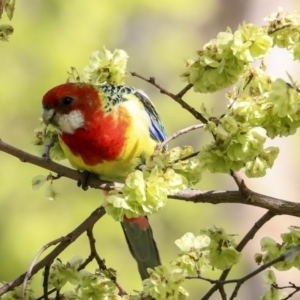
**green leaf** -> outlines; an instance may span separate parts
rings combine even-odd
[[[33,178],[32,179],[32,186],[33,190],[37,190],[41,188],[46,182],[47,181],[47,177],[43,175],[38,175]]]
[[[45,194],[47,199],[52,201],[57,200],[59,194],[58,193],[56,190],[56,189],[53,184],[54,183],[50,183],[50,184],[47,188]]]
[[[15,0],[6,0],[5,10],[7,15],[10,21],[13,17],[13,16],[15,8]]]
[[[210,252],[209,256],[209,260],[212,266],[216,268],[221,270],[225,270],[231,267],[238,262],[240,255],[238,251],[233,248],[225,248],[220,251],[217,249],[211,249]]]
[[[263,273],[263,278],[264,282],[268,285],[270,285],[274,283],[276,283],[276,278],[275,274],[273,270],[268,270]]]
[[[5,41],[7,42],[9,40],[10,34],[11,36],[14,31],[14,29],[11,25],[7,24],[4,24],[0,25],[0,39],[1,41]]]

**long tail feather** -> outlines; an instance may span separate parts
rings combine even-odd
[[[128,245],[131,253],[138,265],[138,269],[142,280],[143,280],[149,277],[147,270],[147,268],[153,268],[161,264],[159,253],[153,235],[150,224],[146,230],[141,229],[136,223],[130,223],[125,221],[121,223],[126,239]]]

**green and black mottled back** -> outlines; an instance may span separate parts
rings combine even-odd
[[[143,104],[148,115],[150,120],[150,124],[149,128],[150,136],[155,140],[159,142],[163,142],[166,138],[165,131],[160,118],[153,104],[146,94],[141,90],[132,87],[120,85],[102,84],[97,87],[103,92],[103,95],[106,99],[104,107],[105,111],[109,112],[113,106],[118,105],[116,104],[129,100],[123,95],[132,95],[138,98]]]

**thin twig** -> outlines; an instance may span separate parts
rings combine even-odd
[[[91,253],[90,254],[96,261],[98,265],[99,269],[103,270],[107,270],[107,268],[105,264],[103,259],[101,259],[96,249],[95,242],[96,244],[96,241],[93,234],[93,228],[89,228],[87,231],[87,235],[89,240],[90,249]]]
[[[106,267],[105,262],[100,256],[97,251],[96,246],[96,241],[93,234],[93,228],[89,228],[87,231],[87,235],[89,240],[90,248],[90,250],[91,252],[89,257],[91,257],[95,258],[97,263],[99,267],[99,269],[108,271],[109,276],[110,278],[114,283],[118,289],[119,291],[119,295],[128,295],[127,291],[117,282],[115,274],[114,274]]]
[[[60,290],[56,290],[55,300],[60,300]]]
[[[183,161],[189,159],[193,157],[196,157],[200,152],[201,151],[197,151],[193,153],[182,158],[180,158],[180,161]],[[179,161],[179,160],[175,161],[173,162],[175,163]]]
[[[139,74],[135,72],[131,72],[131,75],[139,78],[151,84],[157,88],[159,89],[162,94],[165,94],[174,100],[179,104],[183,107],[182,108],[190,112],[195,118],[199,120],[206,125],[207,121],[202,114],[197,111],[191,106],[189,104],[182,100],[181,95],[184,95],[192,86],[190,85],[186,86],[183,90],[178,93],[177,95],[170,92],[165,89],[158,84],[156,82],[154,77],[151,77],[148,79]]]
[[[189,84],[185,87],[179,92],[176,94],[176,97],[181,98],[193,87],[193,84],[189,83],[191,84]]]
[[[29,268],[25,275],[22,287],[21,300],[23,300],[25,299],[25,295],[26,287],[28,281],[31,277],[32,275],[32,271],[37,261],[44,251],[45,251],[50,247],[62,242],[69,241],[70,239],[70,237],[62,237],[57,239],[56,239],[48,243],[41,248],[35,256],[31,263],[30,264]]]
[[[219,290],[222,300],[227,300],[227,296],[225,292],[224,285],[221,285],[219,289]]]
[[[52,137],[50,140],[45,146],[43,150],[42,157],[46,159],[50,159],[50,150],[58,140],[57,135],[55,139],[55,137]]]
[[[294,283],[290,282],[289,281],[290,285],[290,286],[285,287],[281,287],[281,288],[277,286],[276,288],[279,289],[290,288],[294,288],[295,290],[289,294],[288,293],[287,297],[283,298],[280,299],[282,300],[286,300],[290,299],[293,295],[300,291],[300,286],[296,286]]]
[[[216,280],[205,278],[201,276],[195,275],[197,276],[187,276],[184,278],[191,279],[202,279],[211,283],[216,284],[222,285],[241,282],[243,283],[258,274],[275,264],[289,258],[289,257],[294,256],[299,250],[300,252],[300,245],[298,245],[288,250],[284,253],[278,257],[262,265],[253,271],[244,276],[240,278],[221,281],[220,279]],[[204,299],[203,297],[202,300]]]
[[[230,280],[226,281],[229,283],[231,282],[235,282],[237,283],[235,288],[231,296],[230,300],[232,300],[236,297],[239,290],[242,284],[249,279],[260,273],[278,262],[282,261],[290,257],[295,255],[295,252],[298,252],[300,249],[300,245],[298,245],[288,250],[283,254],[277,258],[265,264],[258,268],[254,271],[243,277],[239,279]]]
[[[82,264],[78,267],[78,271],[84,269],[87,265],[93,261],[94,257],[91,253],[90,254]]]
[[[50,265],[46,265],[48,266],[45,266],[44,271],[43,288],[43,290],[44,300],[48,300],[48,281],[49,277]]]
[[[251,73],[248,77],[248,79],[246,83],[244,85],[239,91],[238,93],[231,102],[227,109],[230,110],[240,96],[240,94],[244,91],[245,91],[246,88],[250,83],[254,77],[253,72],[251,72]],[[220,117],[222,118],[226,115],[224,114]]]
[[[286,28],[291,27],[291,24],[286,24],[284,25],[280,26],[282,27],[270,29],[268,32],[268,35],[271,35],[278,31],[279,31]]]
[[[247,233],[237,246],[236,249],[237,251],[241,252],[243,249],[251,239],[253,239],[255,235],[263,226],[265,224],[275,216],[275,214],[271,211],[267,211],[253,226]]]
[[[231,170],[230,169],[230,174],[234,180],[237,185],[240,191],[241,190],[243,189],[245,185],[244,182],[237,172],[235,172]]]
[[[167,144],[172,140],[176,138],[181,135],[186,134],[186,133],[194,130],[199,129],[204,127],[204,124],[196,124],[180,130],[174,133],[170,136],[163,142],[157,145],[156,150],[160,150]],[[154,155],[157,153],[155,152],[153,155]]]
[[[49,291],[47,291],[46,295],[47,293],[47,297],[48,296],[53,293],[56,292],[56,288],[54,288]],[[39,297],[34,300],[44,300],[45,298],[44,294]]]

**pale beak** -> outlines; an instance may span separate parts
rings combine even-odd
[[[47,126],[50,122],[51,124],[51,121],[55,115],[55,110],[53,109],[49,109],[43,108],[42,111],[42,117],[43,121]]]

